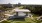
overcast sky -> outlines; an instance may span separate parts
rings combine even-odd
[[[42,0],[0,0],[0,4],[9,4],[7,3],[15,4],[19,3],[24,4],[42,4]]]

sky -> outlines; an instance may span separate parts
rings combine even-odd
[[[23,4],[42,4],[42,0],[0,0],[0,4],[9,4],[7,3],[16,4],[20,3]]]

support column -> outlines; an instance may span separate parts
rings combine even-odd
[[[18,12],[16,12],[16,16],[18,16]]]
[[[28,16],[28,12],[26,12],[26,16]]]

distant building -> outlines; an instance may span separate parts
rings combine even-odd
[[[0,6],[4,7],[5,8],[13,8],[13,4],[7,3],[9,4],[0,4]]]
[[[7,7],[8,8],[12,8],[13,7],[12,4],[5,4],[1,5],[4,6],[6,8]]]

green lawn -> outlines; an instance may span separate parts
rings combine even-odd
[[[9,20],[1,22],[3,23],[39,23],[41,22],[34,19],[33,20],[30,18],[26,18],[24,19],[19,19]]]
[[[42,21],[36,20],[36,17],[38,16],[33,16],[33,19],[30,18],[20,19],[9,20],[1,22],[2,23],[40,23]]]

